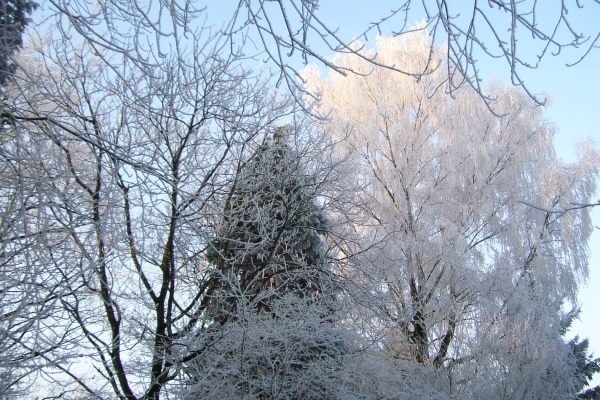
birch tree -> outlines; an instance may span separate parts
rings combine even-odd
[[[401,68],[430,69],[426,78],[417,79],[374,67],[365,60],[376,53],[364,50],[363,56],[339,55],[331,61],[360,72],[343,80],[333,73],[322,79],[317,69],[309,69],[304,76],[312,91],[322,93],[321,112],[330,113],[333,135],[349,138],[344,150],[354,157],[355,178],[369,185],[362,194],[365,218],[370,221],[356,228],[365,243],[362,251],[348,250],[355,266],[354,282],[372,297],[362,329],[370,332],[387,351],[386,360],[419,364],[439,373],[436,386],[449,397],[526,398],[577,394],[573,354],[560,335],[564,308],[576,303],[577,286],[587,275],[587,244],[592,228],[588,211],[563,212],[571,203],[588,204],[595,192],[599,158],[591,142],[580,145],[578,163],[565,164],[555,155],[552,143],[554,127],[542,118],[542,110],[523,93],[496,82],[490,89],[504,118],[491,115],[475,91],[465,88],[454,92],[454,102],[440,86],[452,76],[427,64],[446,63],[446,48],[436,48],[431,61],[427,61],[432,38],[420,33],[400,38],[378,38],[378,59]]]

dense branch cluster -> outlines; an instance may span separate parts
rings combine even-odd
[[[328,53],[352,54],[366,61],[372,66],[386,69],[417,78],[429,74],[431,69],[438,68],[445,69],[446,81],[438,83],[450,94],[463,85],[469,86],[479,93],[494,113],[493,96],[485,91],[479,65],[483,59],[498,59],[505,63],[512,83],[521,87],[537,104],[543,104],[546,100],[529,92],[523,78],[524,72],[537,68],[544,59],[572,49],[580,50],[569,65],[577,64],[599,45],[600,31],[582,32],[576,21],[576,16],[598,14],[600,6],[597,1],[551,1],[547,2],[490,0],[486,1],[403,0],[390,3],[388,13],[377,17],[375,21],[365,21],[364,28],[350,37],[344,34],[342,20],[337,27],[319,9],[326,6],[313,0],[246,0],[240,4],[240,11],[247,11],[247,20],[254,26],[267,57],[275,64],[279,79],[289,86],[303,90],[297,61],[318,63],[344,76],[359,72],[350,66],[328,58]],[[403,37],[417,31],[432,35],[432,43],[446,42],[444,61],[436,64],[433,59],[434,47],[430,46],[422,64],[411,68],[381,59],[377,54],[361,52],[365,48],[358,40],[368,40],[379,34]],[[535,44],[535,55],[525,44],[528,40]],[[415,21],[423,21],[415,25]]]
[[[432,34],[403,28],[394,38],[378,37],[376,51],[356,41],[346,42],[320,19],[316,1],[241,1],[231,21],[219,29],[210,26],[205,8],[186,2],[143,2],[111,0],[100,4],[55,0],[47,3],[49,16],[31,31],[19,52],[20,38],[33,2],[3,1],[21,11],[7,38],[20,37],[1,49],[0,204],[0,398],[128,399],[341,399],[550,398],[554,396],[595,398],[598,388],[583,391],[600,364],[587,353],[588,340],[564,338],[575,315],[578,286],[588,273],[587,254],[600,157],[591,143],[582,143],[577,163],[564,164],[553,151],[553,128],[528,92],[496,83],[483,98],[469,48],[480,43],[471,26],[464,31],[449,13],[446,2],[422,3],[430,14],[424,25]],[[513,17],[512,29],[521,24],[553,46],[580,44],[581,35],[566,44],[537,28],[529,12],[516,12],[515,3],[493,1],[488,4]],[[272,77],[249,69],[248,43],[258,41],[287,85],[278,89]],[[285,51],[319,59],[333,71],[324,78],[316,67],[298,71],[287,64]],[[339,54],[330,59],[310,49],[315,34]],[[500,47],[518,84],[516,48]],[[409,1],[367,32],[408,11]],[[475,4],[472,25],[491,12]],[[450,36],[445,46],[435,41],[442,29]],[[488,112],[492,96],[496,114]],[[563,13],[558,25],[570,23]]]

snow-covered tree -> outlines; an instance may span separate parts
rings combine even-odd
[[[3,0],[0,4],[0,85],[6,84],[7,78],[13,74],[17,68],[17,64],[12,59],[15,52],[22,47],[23,42],[22,37],[24,30],[30,21],[29,14],[38,7],[36,2],[29,0]]]
[[[506,118],[490,116],[477,93],[456,89],[451,103],[442,91],[446,77],[429,55],[433,40],[402,49],[380,68],[370,53],[345,71],[363,72],[339,86],[339,96],[323,82],[324,107],[334,106],[331,129],[352,166],[343,170],[327,147],[300,112],[318,112],[299,100],[298,92],[278,93],[248,65],[252,27],[264,34],[268,15],[286,16],[286,3],[299,5],[301,25],[312,20],[317,1],[239,2],[230,24],[215,30],[203,4],[192,1],[109,0],[99,3],[75,0],[54,0],[44,3],[46,20],[32,32],[21,54],[12,51],[25,20],[11,25],[2,49],[12,78],[3,89],[0,166],[0,389],[12,396],[21,383],[38,397],[111,399],[212,398],[386,398],[511,397],[577,392],[581,381],[563,379],[575,371],[573,349],[562,340],[561,306],[575,298],[577,282],[586,273],[585,247],[590,228],[588,214],[561,211],[587,201],[596,175],[595,153],[591,149],[578,165],[561,166],[551,151],[550,128],[524,94],[497,87],[498,109]],[[297,38],[315,27],[286,25],[292,44],[276,33],[263,49],[291,47],[291,54],[316,55]],[[271,58],[291,88],[295,71],[278,55]],[[385,75],[401,63],[416,67],[399,74]],[[289,133],[274,126],[297,118]],[[333,65],[345,65],[351,58],[339,57]],[[357,56],[361,47],[341,46]],[[506,5],[507,15],[523,15]]]
[[[45,278],[41,273],[43,266],[29,254],[43,242],[45,237],[50,234],[38,225],[40,221],[36,215],[39,211],[40,197],[35,184],[35,179],[28,175],[22,164],[29,158],[29,149],[20,142],[23,134],[19,126],[6,125],[0,128],[0,140],[2,147],[0,151],[0,398],[12,398],[25,389],[32,383],[31,379],[40,366],[48,365],[43,358],[44,352],[49,351],[55,344],[49,343],[47,334],[52,335],[45,322],[56,310],[57,296],[52,287],[44,287]]]
[[[204,255],[213,236],[212,224],[222,219],[221,192],[230,186],[240,161],[247,158],[246,149],[277,120],[294,112],[289,99],[271,92],[268,84],[242,67],[239,53],[223,56],[218,52],[228,39],[201,28],[180,32],[182,21],[161,19],[160,35],[152,37],[162,45],[138,48],[143,61],[131,53],[124,55],[115,49],[101,49],[72,30],[72,40],[64,40],[60,29],[52,29],[44,40],[33,40],[21,56],[21,70],[7,91],[11,116],[20,129],[2,136],[3,148],[10,150],[14,167],[3,169],[3,182],[11,182],[12,192],[2,189],[0,202],[16,202],[1,227],[14,241],[1,249],[5,256],[18,241],[26,244],[23,253],[3,263],[10,291],[2,294],[2,314],[18,308],[23,295],[27,307],[43,300],[54,307],[37,320],[33,314],[20,313],[16,324],[8,325],[12,348],[38,350],[44,365],[33,365],[26,360],[18,366],[27,371],[39,371],[38,383],[48,383],[30,388],[48,396],[96,398],[159,399],[179,379],[182,364],[198,355],[184,343],[192,332],[199,332],[206,320],[208,265]],[[127,22],[106,29],[118,37],[118,29],[133,29],[138,39],[149,32],[141,27],[148,17],[140,9],[128,14]],[[69,24],[55,21],[62,29],[70,29]]]
[[[335,324],[340,306],[336,300],[339,289],[324,237],[330,226],[318,196],[323,184],[317,175],[306,170],[308,160],[298,152],[298,138],[303,129],[286,125],[275,129],[240,167],[226,200],[222,220],[216,225],[216,235],[206,256],[214,267],[209,292],[210,299],[207,313],[217,322],[207,330],[223,339],[192,361],[187,368],[190,379],[187,396],[206,398],[273,398],[306,399],[329,398],[351,387],[341,377],[345,346],[342,333]]]
[[[596,399],[600,398],[600,386],[589,388],[588,387],[594,375],[600,372],[600,358],[593,358],[593,355],[588,353],[589,343],[589,339],[580,339],[578,335],[567,341],[572,353],[573,370],[575,379],[576,392],[580,392],[574,397],[577,399]],[[562,330],[563,336],[566,335],[572,323],[579,316],[579,309],[565,315],[563,323]]]
[[[354,158],[355,177],[369,187],[361,195],[366,223],[356,229],[365,242],[363,249],[348,250],[355,267],[353,280],[371,299],[361,325],[386,350],[388,358],[420,364],[440,373],[436,386],[449,396],[484,398],[547,398],[556,394],[575,395],[578,387],[574,379],[572,351],[561,335],[562,307],[575,303],[578,283],[587,276],[587,242],[592,229],[588,211],[563,213],[572,204],[586,204],[595,193],[599,159],[591,142],[580,145],[579,162],[566,165],[553,153],[553,126],[543,119],[542,112],[526,94],[497,83],[488,90],[503,117],[491,115],[476,92],[465,88],[453,92],[454,100],[445,92],[443,83],[448,79],[447,70],[436,66],[445,64],[446,48],[438,48],[428,57],[432,39],[420,32],[400,38],[378,38],[377,59],[402,69],[425,69],[428,74],[418,79],[375,67],[356,55],[338,55],[331,61],[364,74],[342,78],[334,73],[323,79],[315,68],[304,72],[310,90],[322,94],[321,113],[330,113],[332,134],[346,139],[345,151]],[[362,50],[365,58],[374,57],[375,51]]]
[[[52,347],[44,345],[44,334],[36,331],[52,311],[56,297],[45,290],[39,290],[38,285],[41,279],[37,276],[40,266],[34,261],[27,258],[27,252],[43,238],[44,231],[24,222],[24,215],[34,215],[37,209],[36,188],[23,174],[22,162],[28,157],[28,149],[18,139],[21,134],[21,128],[11,117],[5,89],[17,67],[13,57],[23,45],[22,35],[29,21],[28,15],[38,6],[35,2],[27,0],[3,0],[0,4],[0,399],[15,396],[32,382],[28,380],[39,367],[45,364],[40,354]],[[19,345],[24,337],[29,339],[29,347]]]
[[[322,236],[329,229],[325,214],[316,202],[318,181],[303,171],[302,159],[290,145],[291,127],[283,126],[267,137],[248,161],[241,166],[225,204],[224,218],[216,228],[217,236],[211,243],[207,258],[216,266],[215,279],[215,295],[216,319],[224,324],[230,314],[235,315],[235,291],[247,298],[262,298],[257,303],[258,311],[270,312],[269,303],[276,297],[290,295],[318,298],[323,296],[323,285],[329,273],[325,245]],[[222,295],[234,297],[229,300]]]

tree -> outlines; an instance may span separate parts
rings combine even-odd
[[[592,388],[587,388],[591,381],[594,375],[600,372],[600,358],[592,359],[592,356],[588,354],[589,341],[587,338],[580,341],[578,336],[576,336],[568,342],[568,343],[572,350],[573,355],[575,359],[575,374],[576,378],[579,382],[577,390],[581,392],[577,394],[576,399],[598,399],[600,396],[600,386],[596,386]]]
[[[35,216],[39,208],[38,193],[27,177],[22,164],[28,161],[29,151],[19,142],[23,132],[17,126],[5,125],[0,131],[2,146],[0,153],[0,354],[0,398],[11,398],[28,389],[32,382],[35,374],[41,367],[47,365],[43,358],[44,353],[54,346],[48,343],[48,332],[44,330],[47,320],[56,309],[57,293],[52,293],[52,287],[44,287],[45,278],[39,273],[44,269],[30,254],[42,241],[47,232],[37,224],[40,220]],[[55,343],[60,345],[60,339]]]
[[[19,68],[6,91],[13,125],[2,133],[2,150],[8,153],[2,195],[7,206],[3,213],[3,286],[2,333],[13,363],[1,365],[17,375],[9,383],[29,375],[43,394],[60,397],[151,399],[179,391],[183,367],[225,341],[212,335],[216,267],[207,261],[207,249],[215,249],[216,226],[232,217],[224,206],[244,161],[261,149],[261,141],[279,121],[297,113],[288,95],[272,92],[267,82],[244,67],[245,57],[230,38],[203,26],[191,30],[190,23],[204,14],[187,4],[153,15],[155,9],[130,8],[131,1],[79,19],[72,4],[54,3],[55,23],[45,36],[31,37],[25,50],[15,57]],[[269,302],[271,308],[277,306],[283,316],[300,309],[324,310],[332,298],[319,294],[326,285],[320,273],[326,270],[319,237],[313,230],[325,221],[312,200],[334,172],[326,159],[328,152],[313,136],[307,150],[324,158],[300,157],[314,167],[304,189],[314,186],[299,203],[309,208],[293,211],[307,214],[294,222],[316,225],[306,231],[299,225],[293,239],[307,242],[288,254],[275,251],[280,263],[305,263],[304,272],[296,271],[294,279],[287,280],[283,271],[276,271],[279,291],[295,289],[305,294],[286,306],[287,297]],[[323,310],[305,322],[322,333],[331,331],[331,324],[317,324]],[[294,149],[280,149],[285,158],[300,151],[301,137],[289,136]],[[301,335],[294,338],[305,358],[311,336]],[[85,28],[103,30],[97,37]],[[40,309],[34,314],[19,311],[23,309]],[[306,178],[281,176],[282,181]],[[35,353],[35,362],[22,356]],[[255,200],[237,196],[247,204]],[[18,255],[12,249],[22,242]],[[289,329],[298,328],[290,318]],[[88,10],[81,3],[81,16]]]
[[[331,259],[327,257],[327,247],[323,236],[331,229],[324,210],[316,201],[324,183],[317,174],[306,171],[307,155],[299,152],[299,141],[306,129],[289,125],[276,128],[272,135],[267,135],[248,161],[241,164],[225,202],[223,217],[215,229],[217,235],[211,242],[206,258],[215,266],[209,291],[211,299],[207,311],[216,322],[212,334],[228,338],[215,346],[215,352],[206,352],[189,366],[191,392],[194,398],[226,397],[231,398],[327,398],[343,392],[344,384],[339,372],[344,351],[343,334],[334,324],[339,315],[340,306],[336,301],[338,289]]]
[[[8,77],[15,72],[17,65],[12,61],[12,57],[16,51],[23,46],[22,35],[29,22],[28,15],[38,7],[37,3],[29,0],[1,0],[0,6],[0,86],[5,85]]]
[[[8,89],[12,116],[22,129],[2,146],[26,145],[27,157],[15,160],[19,167],[19,188],[31,188],[30,201],[36,208],[15,217],[23,227],[40,230],[41,239],[9,268],[18,268],[37,277],[38,292],[56,298],[56,307],[37,325],[47,344],[41,376],[51,383],[40,391],[57,396],[96,398],[156,399],[176,385],[183,364],[203,350],[186,348],[186,339],[206,322],[208,267],[204,257],[215,221],[220,220],[223,188],[229,187],[237,165],[253,147],[254,140],[277,120],[294,112],[288,101],[270,93],[266,82],[254,77],[240,65],[241,55],[220,53],[221,46],[227,45],[226,39],[201,27],[194,31],[178,31],[180,22],[172,19],[172,26],[162,25],[159,40],[171,41],[172,47],[151,47],[139,61],[143,46],[136,55],[119,53],[115,48],[101,48],[70,30],[71,42],[60,37],[34,41],[22,56],[21,69],[14,85]],[[14,342],[23,349],[31,345],[32,338],[14,332]],[[16,293],[25,293],[29,275],[13,286]],[[146,17],[136,13],[129,15],[129,29]],[[123,24],[108,30],[117,36]],[[138,29],[138,39],[148,32]]]
[[[339,55],[331,61],[359,72],[344,79],[333,74],[321,79],[316,68],[305,72],[310,91],[322,93],[321,113],[330,115],[332,134],[349,138],[345,150],[354,160],[355,177],[369,187],[361,194],[366,222],[356,228],[364,246],[346,251],[355,266],[353,281],[372,300],[355,305],[366,308],[361,328],[370,332],[385,349],[384,359],[422,365],[437,375],[435,386],[449,397],[521,398],[575,395],[580,388],[571,348],[561,337],[562,306],[567,302],[576,304],[577,282],[587,274],[587,242],[592,228],[587,211],[554,214],[572,203],[587,204],[595,192],[599,158],[591,144],[582,144],[579,163],[563,165],[552,148],[553,127],[542,119],[542,110],[523,93],[496,83],[490,90],[497,98],[495,105],[505,117],[491,115],[475,91],[465,88],[455,91],[455,102],[437,87],[450,78],[445,71],[431,68],[426,79],[418,80],[375,67],[365,61],[375,54],[365,50],[363,56]],[[399,38],[378,38],[378,59],[402,69],[426,69],[428,64],[446,63],[446,48],[437,48],[428,62],[432,38],[419,33]],[[525,204],[542,204],[539,209]]]
[[[39,291],[54,301],[40,328],[47,335],[39,375],[51,384],[43,390],[54,396],[157,399],[163,394],[182,393],[183,372],[192,361],[212,356],[211,349],[227,348],[229,338],[214,335],[214,301],[220,294],[216,278],[219,264],[227,271],[226,263],[209,264],[207,260],[220,254],[230,264],[238,254],[219,251],[216,240],[227,238],[221,229],[230,221],[235,235],[253,234],[234,229],[239,207],[265,200],[272,206],[278,202],[269,192],[246,196],[230,188],[242,188],[241,173],[247,174],[248,184],[263,185],[256,177],[265,175],[264,165],[249,155],[263,152],[290,161],[285,171],[273,183],[286,201],[301,196],[280,231],[284,246],[272,240],[271,244],[279,266],[263,268],[263,272],[277,274],[272,290],[299,294],[261,302],[284,315],[312,311],[316,313],[302,323],[326,333],[332,331],[332,324],[317,324],[332,299],[322,293],[329,263],[323,260],[325,250],[316,229],[327,229],[319,208],[329,201],[316,199],[334,173],[326,141],[314,135],[302,138],[312,127],[296,128],[287,140],[295,146],[268,150],[261,143],[279,121],[297,113],[289,97],[271,92],[268,84],[242,67],[243,55],[220,52],[230,39],[205,29],[176,33],[180,23],[174,20],[170,37],[164,25],[159,39],[175,41],[167,55],[152,47],[142,60],[138,54],[122,54],[112,48],[99,49],[95,41],[36,40],[23,54],[18,78],[9,89],[12,116],[21,129],[5,146],[27,143],[27,157],[16,160],[20,170],[15,182],[18,188],[31,188],[31,202],[36,206],[16,218],[24,227],[39,227],[39,241],[25,252],[26,259],[15,260],[10,268],[36,274]],[[317,337],[311,346],[311,336],[296,330],[297,360],[338,334]],[[264,315],[244,319],[244,309],[233,309],[232,320],[254,327]],[[33,338],[16,335],[13,343],[20,348],[29,348]],[[25,293],[29,277],[15,285],[15,293]],[[245,278],[240,281],[249,295],[255,283]],[[253,179],[251,169],[240,169],[245,162],[259,169]],[[298,329],[299,320],[290,317],[288,329]],[[243,229],[252,227],[251,221],[242,221]],[[299,172],[305,167],[312,172],[305,176]],[[288,248],[292,237],[298,248]],[[133,14],[144,21],[144,14]],[[63,33],[76,36],[75,30]]]
[[[578,336],[576,336],[567,342],[573,355],[572,360],[574,363],[574,372],[576,383],[576,392],[578,392],[575,399],[597,399],[600,395],[600,386],[586,389],[595,374],[600,372],[600,358],[593,359],[592,355],[588,354],[589,340],[587,339],[580,340]],[[562,331],[564,337],[572,323],[579,314],[579,310],[567,314],[563,322],[563,326]]]
[[[35,201],[31,201],[36,190],[23,185],[23,178],[21,174],[21,161],[27,157],[27,149],[22,148],[14,139],[20,135],[20,129],[14,123],[7,111],[5,88],[17,67],[13,60],[13,56],[22,46],[22,35],[29,20],[27,16],[38,6],[33,1],[5,0],[0,3],[0,123],[0,188],[0,363],[0,398],[15,396],[28,386],[31,373],[37,370],[40,363],[38,353],[47,346],[43,346],[44,335],[36,333],[36,329],[51,312],[55,299],[38,289],[36,276],[39,266],[34,263],[27,265],[27,250],[36,245],[40,238],[39,231],[35,232],[22,224],[21,216],[31,213],[36,207]],[[23,348],[18,344],[24,337],[28,338],[29,346]],[[27,365],[26,370],[18,367],[23,365]]]
[[[324,213],[315,203],[317,181],[302,172],[302,159],[289,145],[288,127],[284,126],[277,129],[271,138],[267,137],[249,161],[243,165],[237,177],[225,205],[224,219],[217,228],[217,236],[207,257],[217,267],[216,287],[228,294],[233,288],[252,298],[259,296],[265,298],[258,302],[258,312],[270,312],[269,304],[274,298],[292,294],[301,297],[318,297],[322,295],[321,281],[328,275],[327,261],[325,255],[326,249],[321,236],[329,229]],[[229,310],[221,309],[215,318],[221,323],[227,322]],[[226,306],[233,310],[237,307],[226,300],[217,299],[218,307]]]
[[[378,127],[368,141],[335,119],[331,129],[355,166],[341,173],[330,143],[302,137],[313,129],[299,112],[315,112],[297,91],[278,93],[248,65],[252,26],[273,37],[280,51],[286,40],[257,13],[272,6],[284,17],[285,2],[241,2],[230,23],[218,30],[210,26],[204,10],[193,2],[146,2],[111,0],[101,3],[55,0],[49,2],[48,31],[40,24],[21,52],[8,57],[18,66],[8,84],[3,112],[11,117],[2,131],[1,248],[2,297],[0,350],[9,355],[2,383],[10,391],[31,383],[46,397],[146,399],[176,396],[256,395],[277,397],[410,398],[442,398],[448,394],[523,394],[523,382],[534,382],[535,387],[575,394],[575,383],[562,379],[571,372],[572,351],[562,340],[557,322],[562,300],[575,298],[577,271],[585,272],[585,242],[590,228],[586,212],[561,214],[571,203],[588,204],[596,172],[594,162],[557,168],[537,109],[518,92],[509,92],[497,106],[512,118],[496,119],[477,103],[477,95],[459,88],[461,79],[449,82],[462,102],[452,105],[435,89],[452,75],[427,65],[434,41],[425,42],[415,70],[396,68],[422,80],[415,85],[430,92],[407,96],[390,121],[415,135],[387,147]],[[286,146],[268,146],[262,140],[292,116],[298,121]],[[298,206],[291,221],[307,225],[285,225],[262,204]],[[310,32],[316,3],[300,1],[301,32]],[[266,185],[255,178],[282,167],[286,172],[271,174],[265,189],[279,191],[280,198],[243,185]],[[381,72],[371,54],[347,71]],[[474,136],[461,104],[488,125]],[[292,71],[278,54],[273,59],[291,89],[295,86]],[[353,93],[367,114],[374,110],[366,89]],[[290,164],[270,165],[261,152],[290,158]],[[391,154],[413,155],[411,159],[390,170]],[[322,261],[320,229],[327,228],[327,262]],[[475,156],[463,150],[475,138],[480,141]],[[303,38],[292,45],[306,55],[311,52]],[[435,117],[444,121],[441,131],[427,131]],[[263,212],[269,218],[256,224],[252,213]],[[380,93],[395,88],[381,77]],[[345,49],[357,55],[367,54],[349,44]],[[236,247],[240,240],[257,254]],[[294,26],[286,27],[287,34],[297,38]],[[235,379],[236,385],[223,386],[223,379]],[[350,175],[359,185],[346,187]],[[351,230],[356,241],[345,240]]]

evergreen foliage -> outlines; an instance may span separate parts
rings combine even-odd
[[[301,157],[289,144],[296,134],[289,125],[276,129],[256,150],[252,156],[239,170],[225,206],[223,217],[216,230],[218,236],[212,242],[206,258],[215,266],[208,314],[215,322],[209,329],[219,340],[187,366],[188,388],[184,398],[207,398],[314,399],[334,396],[351,388],[345,386],[342,377],[342,360],[345,350],[342,332],[335,328],[336,292],[326,255],[327,251],[323,235],[330,228],[325,214],[317,202],[317,179],[304,170]],[[345,398],[352,398],[349,391]]]
[[[580,340],[578,335],[567,342],[572,354],[574,367],[573,366],[575,389],[578,393],[575,399],[596,400],[600,399],[600,386],[594,387],[584,390],[590,383],[594,375],[600,371],[600,358],[593,358],[593,354],[588,354],[589,342],[587,338]],[[579,309],[567,314],[564,323],[562,333],[566,334],[572,323],[579,314]]]
[[[270,304],[275,298],[293,294],[299,298],[314,298],[322,295],[324,281],[328,273],[325,255],[326,249],[321,235],[328,229],[328,223],[324,213],[315,202],[315,180],[303,171],[300,158],[287,142],[290,137],[291,127],[285,126],[276,129],[272,137],[266,138],[251,158],[240,170],[225,206],[224,216],[217,229],[218,235],[206,257],[216,268],[214,309],[217,314],[215,318],[222,324],[235,313],[238,296],[256,303],[256,311],[272,311]]]
[[[8,77],[14,73],[17,66],[11,59],[15,51],[23,45],[22,36],[26,26],[30,22],[28,15],[39,6],[34,1],[28,0],[0,0],[0,85],[4,85]]]

